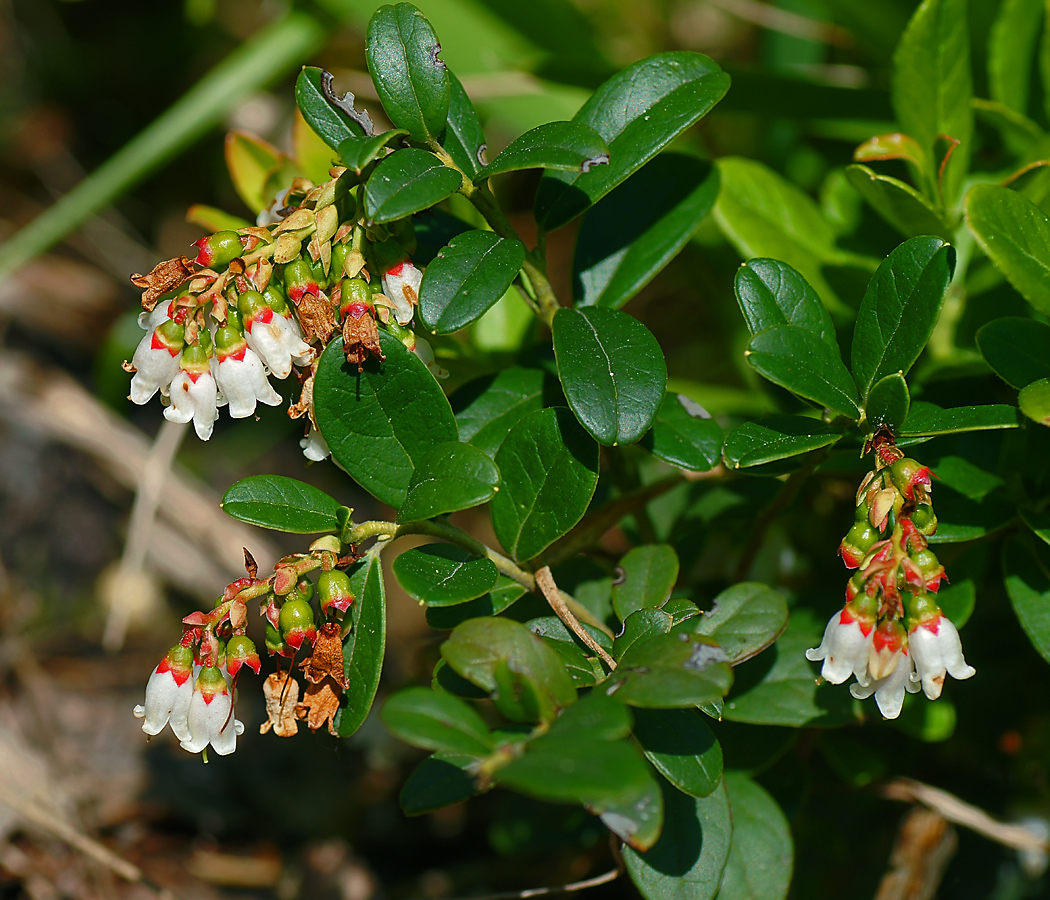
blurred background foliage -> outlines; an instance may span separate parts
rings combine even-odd
[[[130,710],[179,619],[236,574],[240,545],[248,545],[264,565],[296,546],[222,519],[216,503],[226,485],[248,474],[279,472],[310,480],[370,518],[369,500],[327,463],[304,470],[296,426],[278,409],[237,427],[223,419],[211,443],[183,445],[173,480],[152,440],[162,420],[155,406],[131,407],[121,366],[140,336],[128,274],[184,252],[203,231],[185,217],[195,202],[249,215],[226,170],[222,134],[247,130],[291,154],[295,148],[293,81],[300,63],[324,66],[383,122],[364,64],[363,31],[375,0],[162,0],[0,0],[0,242],[95,172],[219,65],[227,74],[183,103],[175,120],[109,169],[111,204],[97,199],[65,214],[84,220],[67,238],[0,282],[0,771],[188,896],[444,898],[572,881],[610,866],[603,827],[582,812],[498,793],[418,819],[401,816],[398,787],[420,755],[388,737],[374,718],[348,743],[317,734],[285,742],[251,733],[263,718],[254,690],[243,695],[248,732],[236,754],[204,766],[166,739],[147,747]],[[696,50],[710,55],[734,77],[729,94],[678,146],[709,158],[737,154],[762,161],[816,199],[847,251],[880,259],[901,239],[866,207],[841,174],[859,142],[894,129],[888,91],[891,53],[915,5],[911,0],[417,0],[483,117],[490,154],[538,123],[571,117],[593,87],[618,68],[660,49]],[[797,849],[794,897],[873,897],[903,814],[870,787],[887,775],[908,775],[942,786],[1002,817],[1050,813],[1048,671],[1019,630],[1002,589],[997,550],[980,541],[939,548],[961,610],[976,604],[963,640],[979,675],[934,706],[909,705],[900,719],[836,731],[719,726],[728,766],[757,772],[791,820]],[[742,358],[748,336],[731,291],[739,257],[710,216],[680,256],[627,307],[655,332],[666,352],[671,383],[724,420],[792,407],[787,395],[759,382]],[[844,573],[835,554],[863,465],[855,448],[837,452],[773,520],[750,572],[825,615],[840,602]],[[678,488],[652,505],[660,539],[674,544],[699,601],[730,583],[755,521],[780,489],[773,478],[739,478]],[[125,888],[62,847],[0,816],[0,892],[4,896],[117,896]],[[1003,384],[965,353],[978,326],[992,315],[1026,314],[1019,296],[994,286],[965,312],[957,354],[928,363],[922,397],[947,406],[1015,400]],[[964,831],[938,897],[1007,899],[1047,894],[1046,877],[1028,878],[1013,853]],[[921,459],[957,479],[977,476],[975,501],[994,503],[1014,437],[981,433],[927,443]],[[436,634],[391,579],[391,649],[381,691],[424,675],[436,657]],[[976,94],[986,97],[985,44],[999,0],[970,0]],[[160,502],[143,547],[125,544],[134,491],[151,485]],[[536,173],[503,179],[501,200],[526,234]],[[569,297],[573,227],[552,234],[548,252],[556,288]],[[839,295],[855,307],[868,275],[863,269],[828,267],[824,273]],[[477,371],[451,341],[443,348],[454,387]],[[475,345],[500,349],[522,320],[512,311]],[[984,132],[976,169],[997,170],[998,136]],[[562,585],[600,585],[610,571],[599,559]],[[614,531],[602,546],[611,561],[629,546]],[[1046,126],[1040,87],[1032,85],[1031,116]],[[592,893],[633,896],[622,880]],[[1037,434],[1024,452],[1046,454],[1047,440]]]

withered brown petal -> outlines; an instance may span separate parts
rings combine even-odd
[[[344,318],[343,325],[344,350],[347,361],[360,367],[371,353],[381,360],[385,359],[380,348],[378,330],[374,320],[370,314],[366,313],[359,318],[348,315]]]
[[[334,723],[334,718],[339,709],[339,703],[342,691],[338,684],[329,677],[325,677],[319,684],[309,684],[306,689],[303,700],[296,708],[296,714],[299,719],[306,721],[311,730],[316,731],[327,721],[329,732],[334,736],[338,736]]]
[[[142,307],[148,311],[152,311],[160,297],[164,294],[180,286],[193,272],[193,263],[188,257],[181,256],[160,262],[148,275],[134,274],[129,278],[135,286],[143,288]]]
[[[306,341],[311,343],[315,337],[319,338],[322,344],[327,344],[336,328],[335,313],[331,302],[327,298],[309,293],[302,297],[297,310],[298,318],[304,332]]]
[[[311,657],[304,661],[302,665],[306,679],[313,684],[320,683],[326,676],[331,678],[344,690],[350,687],[345,674],[341,630],[338,624],[330,622],[323,625],[319,630]]]
[[[300,688],[297,681],[289,673],[275,672],[269,675],[263,684],[267,721],[260,726],[260,733],[264,734],[272,729],[277,736],[286,737],[296,735],[298,728],[296,716]]]

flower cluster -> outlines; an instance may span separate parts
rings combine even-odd
[[[302,445],[306,456],[316,461],[329,455],[313,416],[312,381],[321,350],[338,334],[342,336],[347,361],[360,367],[370,354],[382,359],[378,330],[390,330],[418,355],[437,378],[448,375],[436,364],[431,346],[411,331],[423,273],[412,264],[404,244],[382,226],[366,225],[353,198],[354,173],[336,166],[329,181],[316,185],[298,177],[281,196],[281,209],[263,211],[256,226],[218,232],[195,242],[196,257],[163,261],[147,275],[133,275],[132,282],[143,288],[141,325],[147,332],[126,369],[132,373],[130,400],[143,405],[159,392],[166,405],[165,418],[180,423],[192,422],[199,438],[209,440],[220,408],[226,405],[232,418],[251,417],[260,403],[277,407],[282,401],[268,377],[285,380],[298,368],[303,391],[288,413],[309,423]]]
[[[246,635],[248,601],[258,599],[265,622],[267,652],[294,660],[298,656],[308,684],[301,703],[299,685],[291,671],[271,674],[264,686],[269,720],[260,729],[284,736],[296,733],[296,720],[305,720],[314,731],[327,722],[332,734],[342,692],[347,686],[343,665],[344,615],[355,600],[348,575],[340,569],[355,561],[356,556],[340,557],[338,540],[330,536],[316,541],[307,553],[282,558],[269,578],[260,580],[254,562],[246,554],[248,575],[229,584],[211,612],[197,611],[183,619],[184,633],[179,643],[172,647],[154,670],[147,682],[145,704],[134,707],[135,716],[144,719],[143,731],[152,737],[169,725],[185,750],[196,754],[210,747],[221,756],[233,752],[244,725],[234,717],[235,688],[242,667],[259,674],[262,664],[253,642]],[[322,623],[319,629],[312,600],[317,596]],[[320,569],[316,589],[307,574]]]
[[[885,718],[898,717],[906,694],[922,690],[930,700],[940,697],[946,673],[963,680],[976,673],[964,660],[959,634],[954,624],[943,614],[935,599],[946,573],[926,540],[935,533],[938,524],[931,502],[931,470],[903,454],[885,434],[875,440],[876,468],[866,476],[858,491],[855,522],[840,545],[839,553],[848,568],[857,570],[847,584],[845,607],[830,619],[819,647],[806,651],[809,661],[823,661],[821,677],[836,685],[856,676],[849,690],[860,700],[873,695]]]

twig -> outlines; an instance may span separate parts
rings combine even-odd
[[[845,47],[853,45],[853,37],[849,32],[837,26],[810,18],[754,0],[710,0],[711,4],[739,18],[753,23],[769,30],[811,41]]]
[[[569,609],[563,597],[554,580],[549,567],[545,566],[535,572],[536,583],[552,608],[564,624],[571,630],[613,670],[617,667],[616,662],[583,627],[577,618]]]
[[[528,900],[528,898],[574,892],[602,885],[615,880],[620,874],[620,869],[613,869],[598,876],[568,884],[553,886],[475,896],[470,897],[469,900]]]
[[[909,811],[900,826],[896,843],[890,857],[890,867],[881,880],[874,900],[933,900],[942,881],[948,865],[956,851],[958,842],[955,831],[947,821],[935,811],[914,805]]]

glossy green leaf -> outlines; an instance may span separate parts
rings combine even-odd
[[[782,594],[763,584],[745,582],[736,584],[720,593],[715,599],[713,608],[701,616],[687,619],[676,627],[674,631],[687,631],[712,638],[723,649],[730,664],[735,666],[751,658],[771,645],[784,631],[788,622],[788,609]]]
[[[500,480],[499,472],[491,458],[471,445],[458,442],[449,442],[437,445],[427,451],[414,470],[409,483],[406,497],[397,515],[397,521],[406,522],[429,518],[476,506],[489,500],[498,491]]]
[[[365,211],[371,221],[379,223],[394,221],[433,206],[450,196],[461,186],[461,178],[456,171],[444,165],[426,150],[407,148],[391,154],[380,162],[370,176],[365,187]]]
[[[729,86],[729,77],[709,58],[698,53],[678,51],[657,54],[638,61],[615,75],[597,89],[574,117],[572,121],[592,127],[609,145],[610,165],[593,167],[586,173],[548,173],[541,180],[535,199],[536,220],[548,231],[566,224],[647,162],[682,132],[704,116],[725,94]]]
[[[484,722],[475,710],[464,701],[449,694],[421,687],[414,687],[395,693],[385,702],[380,712],[380,717],[387,728],[394,736],[407,743],[424,749],[474,757],[487,756],[495,746],[495,742]]]
[[[665,602],[661,607],[662,610],[672,616],[674,624],[679,624],[686,619],[701,615],[701,611],[697,605],[691,601],[681,598],[672,597]]]
[[[867,166],[856,164],[846,167],[845,174],[849,182],[881,217],[907,238],[923,235],[938,235],[946,239],[952,238],[952,229],[933,205],[909,184],[889,176],[878,174]]]
[[[473,757],[456,754],[436,753],[424,759],[411,774],[403,786],[399,798],[402,809],[407,816],[418,816],[468,799],[479,793],[473,777],[466,769],[476,761]]]
[[[1029,511],[1022,511],[1022,518],[1025,523],[1033,532],[1038,537],[1046,544],[1050,546],[1050,512],[1037,513]]]
[[[566,533],[583,517],[597,484],[599,455],[598,447],[579,425],[569,409],[549,408],[528,415],[511,429],[496,455],[496,461],[503,479],[500,491],[493,499],[490,506],[494,531],[501,544],[515,559],[524,560],[533,558]]]
[[[473,226],[464,220],[448,213],[439,208],[431,208],[413,216],[412,222],[416,243],[416,251],[411,255],[416,266],[426,267],[449,242],[458,235],[473,230]]]
[[[597,683],[599,677],[604,677],[605,672],[574,643],[567,641],[561,641],[545,636],[540,637],[558,654],[567,672],[577,688],[591,687]]]
[[[838,345],[834,327],[830,316],[814,290],[799,272],[786,263],[773,259],[756,258],[744,263],[736,272],[734,287],[738,303],[752,335],[779,325],[794,325],[815,334],[838,351]]]
[[[814,333],[796,325],[779,325],[765,330],[753,336],[748,346],[747,361],[762,376],[801,397],[853,419],[860,419],[856,388],[849,371],[842,362],[837,349]]]
[[[703,472],[709,470],[720,461],[724,435],[721,427],[701,406],[682,394],[670,392],[665,393],[650,431],[642,438],[641,445],[656,457],[668,463],[692,471]]]
[[[869,430],[873,431],[881,426],[885,426],[895,433],[899,432],[901,427],[907,419],[910,408],[910,393],[905,379],[900,373],[893,373],[882,378],[874,384],[868,396],[865,406],[865,416]]]
[[[442,145],[452,158],[455,164],[472,180],[484,166],[485,138],[476,109],[456,75],[448,70],[450,94],[447,123],[444,133],[440,140]]]
[[[455,236],[427,267],[420,286],[419,311],[422,321],[432,332],[440,334],[452,333],[476,321],[503,296],[517,275],[524,260],[525,250],[520,241],[499,237],[491,232],[476,230]]]
[[[530,130],[513,141],[479,172],[475,180],[480,181],[508,172],[529,169],[541,169],[580,173],[585,173],[595,166],[607,165],[609,160],[609,149],[602,137],[590,126],[574,121],[562,122],[549,122]]]
[[[945,188],[944,193],[949,203],[955,201],[963,176],[967,173],[972,150],[973,116],[970,104],[973,94],[970,66],[967,7],[965,0],[924,0],[911,19],[894,55],[892,90],[893,105],[902,131],[914,137],[927,153],[932,153],[938,135],[947,135],[959,141],[944,174]]]
[[[1032,69],[1044,13],[1044,0],[1003,0],[991,31],[988,44],[988,66],[989,90],[992,98],[1020,113],[1026,113]]]
[[[529,414],[544,408],[545,373],[541,370],[511,367],[468,383],[453,394],[451,399],[461,438],[491,456],[495,455],[512,427]]]
[[[429,606],[451,606],[481,597],[495,587],[499,573],[494,563],[487,558],[475,556],[458,546],[447,544],[432,544],[404,551],[393,562],[393,572],[406,592],[416,600]]]
[[[292,478],[276,475],[260,475],[246,478],[235,483],[227,490],[221,505],[224,511],[233,518],[258,526],[290,533],[305,534],[337,531],[339,527],[338,512],[342,507],[336,500],[317,488]]]
[[[717,894],[729,853],[732,829],[731,814],[724,785],[719,787],[707,797],[695,798],[686,795],[662,782],[664,801],[664,827],[661,838],[653,848],[644,854],[624,847],[623,858],[629,876],[645,900],[712,900]]]
[[[394,336],[381,331],[380,344],[386,361],[368,360],[361,371],[345,362],[341,337],[332,341],[321,356],[314,385],[315,416],[319,427],[336,461],[363,487],[381,501],[397,509],[404,502],[415,469],[435,445],[457,439],[457,427],[445,395],[424,364]]]
[[[612,589],[612,603],[617,616],[623,621],[632,613],[644,607],[661,607],[668,598],[678,578],[679,564],[677,554],[669,544],[638,546],[629,551],[620,561],[617,577]]]
[[[1021,193],[996,185],[980,184],[974,186],[966,195],[965,207],[967,223],[981,247],[1010,282],[1033,307],[1045,314],[1050,314],[1050,218],[1034,203]]]
[[[1050,426],[1050,379],[1044,378],[1025,386],[1019,393],[1018,400],[1020,410],[1030,419],[1045,426]]]
[[[632,731],[632,716],[628,708],[598,692],[593,692],[561,712],[558,718],[549,726],[548,735],[597,741],[612,741],[627,737]]]
[[[994,319],[979,330],[976,337],[978,347],[987,362],[1000,377],[1013,387],[1019,389],[1032,382],[1050,376],[1050,325],[1030,319],[1017,317],[1003,317]]]
[[[295,91],[297,105],[308,125],[328,146],[337,151],[344,141],[367,136],[361,123],[350,116],[340,104],[346,102],[353,105],[353,94],[345,98],[337,97],[331,90],[331,75],[318,67],[304,66],[297,77]]]
[[[934,327],[955,267],[955,249],[937,237],[917,237],[904,242],[889,254],[870,281],[858,311],[852,344],[851,365],[862,399],[866,399],[875,382],[894,373],[906,374],[924,348]]]
[[[355,600],[349,613],[353,626],[343,641],[344,669],[348,684],[344,695],[346,703],[337,716],[335,726],[340,737],[349,737],[363,724],[371,708],[379,683],[385,651],[386,625],[386,599],[381,565],[378,555],[370,554],[348,571]]]
[[[924,437],[972,431],[991,430],[1019,427],[1021,421],[1015,408],[1007,405],[994,405],[963,407],[952,409],[942,409],[929,402],[917,402],[912,405],[911,411],[900,432],[900,438]]]
[[[726,437],[723,453],[726,466],[733,469],[746,468],[786,459],[830,445],[841,439],[841,432],[815,419],[798,416],[785,417],[771,417],[758,421],[746,422],[731,431]]]
[[[1038,554],[1024,541],[1014,537],[1004,545],[1002,563],[1007,593],[1019,621],[1032,644],[1044,659],[1050,662],[1050,573],[1047,568],[1049,555],[1042,548]]]
[[[641,322],[626,313],[601,307],[581,309],[562,308],[555,315],[552,328],[555,354],[562,385],[569,405],[588,433],[603,445],[630,444],[640,439],[649,429],[663,400],[667,375],[663,353],[655,337]]]
[[[650,708],[688,707],[711,702],[724,696],[732,683],[733,677],[724,651],[709,639],[700,635],[672,633],[650,637],[636,642],[625,651],[615,671],[610,677],[605,688],[607,694],[628,705]]]
[[[620,632],[614,639],[612,651],[614,658],[618,660],[636,643],[657,635],[670,633],[674,623],[674,615],[662,609],[649,607],[637,610],[626,617],[623,621],[623,626]]]
[[[646,756],[662,775],[681,791],[694,797],[709,796],[721,783],[723,764],[722,749],[704,718],[698,711],[689,709],[674,710],[635,709],[634,733]]]
[[[525,624],[533,633],[556,642],[571,643],[589,654],[594,654],[592,650],[555,615],[549,615],[531,619]],[[580,622],[582,627],[604,650],[611,651],[613,644],[613,638],[606,632],[586,622]]]
[[[341,142],[338,147],[339,155],[343,165],[359,174],[371,163],[377,159],[385,157],[389,145],[397,141],[408,133],[405,129],[393,129],[374,136],[351,137]]]
[[[573,264],[574,290],[578,307],[596,305],[619,308],[634,296],[662,270],[683,248],[712,209],[718,192],[718,172],[711,165],[694,157],[676,153],[664,153],[655,157],[629,179],[614,189],[586,213],[578,233]]]
[[[445,130],[450,102],[450,86],[446,66],[438,57],[440,49],[436,34],[420,10],[408,3],[399,3],[394,6],[383,6],[376,10],[368,24],[365,53],[368,68],[385,111],[395,127],[405,128],[414,140],[423,142],[437,137]]]
[[[508,608],[526,593],[525,587],[501,574],[495,587],[487,593],[471,601],[451,607],[428,607],[426,611],[427,624],[432,628],[450,630],[468,619],[496,615]]]
[[[789,823],[776,801],[759,785],[742,773],[728,771],[725,777],[733,823],[733,829],[729,854],[717,900],[784,900],[790,887],[793,865],[793,843]]]

